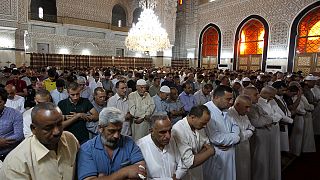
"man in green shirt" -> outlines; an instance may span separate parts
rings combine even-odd
[[[98,120],[98,113],[95,109],[94,107],[89,100],[85,98],[81,98],[80,95],[81,89],[78,83],[74,82],[70,83],[67,89],[70,98],[60,101],[58,105],[62,112],[64,116],[63,126],[65,130],[69,131],[69,132],[73,133],[78,140],[80,144],[84,143],[85,142],[89,139],[89,133],[86,127],[86,122],[93,122]]]

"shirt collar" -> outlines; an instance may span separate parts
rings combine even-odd
[[[117,92],[115,95],[115,96],[117,100],[122,99],[120,100],[126,101],[127,99],[127,97],[121,98],[118,94]]]

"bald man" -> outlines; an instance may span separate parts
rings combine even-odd
[[[63,130],[63,116],[61,111],[54,103],[44,102],[36,105],[31,112],[32,120],[31,128],[33,134],[27,138],[22,142],[13,150],[9,154],[6,158],[0,171],[0,180],[15,179],[74,179],[76,154],[79,148],[79,144],[75,137],[70,133]]]
[[[272,117],[272,126],[270,126],[271,133],[270,144],[270,163],[269,179],[276,180],[280,180],[281,178],[281,162],[280,141],[280,133],[279,122],[283,117],[279,112],[274,104],[277,104],[274,100],[276,93],[276,89],[268,86],[263,88],[260,93],[260,97],[258,101],[258,105],[264,109],[267,112],[268,116]]]
[[[236,147],[235,157],[236,159],[236,174],[237,180],[250,180],[251,178],[251,168],[250,145],[249,140],[251,136],[252,136],[255,129],[251,124],[248,117],[247,118],[247,113],[249,113],[252,104],[251,100],[249,96],[241,95],[236,98],[234,105],[229,110],[229,115],[234,118],[240,129],[240,142]]]
[[[16,94],[17,91],[15,86],[11,84],[7,84],[9,85],[6,85],[5,90],[6,90],[8,94],[8,98],[6,104],[4,104],[8,107],[10,107],[17,110],[21,113],[23,113],[25,110],[24,106],[25,100],[25,98]]]
[[[247,115],[251,123],[255,128],[255,132],[250,140],[251,162],[251,168],[252,180],[269,180],[270,158],[270,146],[271,131],[270,129],[272,125],[273,121],[272,117],[268,115],[268,114],[260,105],[259,107],[258,101],[260,97],[258,90],[254,87],[247,87],[243,89],[243,95],[250,97],[252,104],[251,108]]]

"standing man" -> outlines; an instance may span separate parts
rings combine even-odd
[[[65,88],[65,81],[62,79],[57,79],[56,82],[56,89],[52,90],[50,93],[51,96],[54,103],[54,104],[58,105],[58,104],[60,101],[68,98],[68,93],[66,89]]]
[[[172,123],[173,124],[174,124],[178,121],[182,119],[185,113],[183,106],[183,105],[180,100],[178,94],[178,90],[174,87],[172,88],[170,88],[170,94],[169,98],[167,102],[168,106],[169,116]]]
[[[190,112],[191,108],[196,105],[196,100],[193,94],[192,84],[189,82],[184,82],[182,86],[184,91],[179,95],[180,100],[183,105],[184,105],[184,109],[186,113]]]
[[[213,89],[213,88],[212,84],[205,84],[203,87],[194,94],[196,101],[196,105],[202,105],[210,101],[211,100],[211,96],[210,93]]]
[[[172,125],[167,115],[162,113],[156,113],[151,116],[151,123],[150,134],[138,140],[137,143],[141,150],[146,162],[148,179],[181,179],[186,173],[187,169],[182,166],[182,164],[179,152],[177,148],[177,144],[171,136]]]
[[[224,85],[220,85],[214,90],[213,97],[212,101],[205,104],[210,111],[211,119],[205,129],[206,133],[208,136],[212,146],[214,146],[216,151],[216,155],[205,162],[204,167],[204,179],[207,180],[236,180],[235,150],[235,146],[240,142],[240,130],[237,124],[234,119],[230,117],[227,110],[231,107],[233,103],[233,99],[232,88]]]
[[[50,92],[55,89],[56,89],[56,70],[52,68],[47,71],[48,77],[47,79],[43,80],[43,83],[44,89],[48,90]]]
[[[33,134],[30,126],[32,123],[31,114],[33,107],[23,113],[23,129],[24,137],[26,138]],[[45,102],[50,102],[51,98],[50,99],[50,94],[47,90],[43,89],[40,89],[36,91],[35,100],[36,104],[42,103]]]
[[[131,136],[131,123],[132,117],[129,111],[129,108],[128,99],[126,95],[127,93],[127,84],[123,81],[118,81],[115,86],[116,90],[116,94],[110,98],[109,99],[107,105],[107,107],[114,107],[122,111],[125,115],[125,121],[123,122],[123,126],[121,132],[122,135]]]
[[[160,92],[160,79],[159,77],[155,77],[153,80],[153,84],[149,87],[149,93],[151,97],[155,96],[156,94]]]
[[[27,138],[14,149],[6,158],[0,171],[0,180],[21,179],[75,179],[76,156],[79,146],[78,142],[74,136],[71,133],[63,131],[63,124],[62,126],[63,118],[62,113],[58,107],[52,103],[46,102],[35,105],[32,111],[32,121],[31,128],[34,135]]]
[[[155,105],[155,111],[153,112],[162,112],[166,114],[167,114],[168,110],[168,108],[167,99],[170,93],[170,88],[167,86],[165,85],[160,88],[160,92],[154,96],[152,97]]]
[[[68,87],[67,90],[70,98],[60,101],[58,105],[62,112],[64,116],[63,126],[65,130],[69,131],[73,134],[74,134],[80,143],[81,144],[88,140],[89,139],[89,135],[88,131],[86,127],[86,122],[91,121],[97,121],[98,117],[98,114],[94,107],[88,99],[80,97],[81,88],[78,83],[74,82],[71,82]]]
[[[136,86],[137,90],[136,91],[129,94],[128,99],[129,111],[132,116],[133,116],[132,131],[132,136],[134,140],[140,139],[148,134],[149,134],[149,130],[150,126],[149,118],[152,114],[155,108],[155,106],[153,100],[150,96],[148,92],[146,92],[147,88],[147,85],[145,80],[141,79],[139,79]]]
[[[243,95],[241,95],[236,98],[234,106],[229,109],[229,114],[237,123],[240,129],[240,142],[236,147],[236,174],[237,180],[250,180],[251,178],[251,166],[250,145],[249,140],[251,136],[252,136],[255,129],[251,124],[246,114],[251,111],[250,110],[251,106],[252,105],[250,97]]]
[[[185,167],[189,169],[187,175],[182,179],[187,180],[202,180],[203,178],[202,164],[209,158],[215,154],[215,150],[209,143],[209,139],[201,130],[206,126],[210,119],[210,113],[207,107],[203,105],[199,105],[201,106],[196,106],[192,108],[188,116],[176,123],[173,127],[172,132],[172,136],[175,140],[180,153],[182,162]]]
[[[126,136],[121,135],[122,122],[124,121],[124,114],[120,110],[113,107],[107,107],[102,110],[99,115],[99,135],[83,144],[80,149],[77,162],[78,176],[78,180],[97,179],[117,179],[121,180],[132,179],[139,179],[139,174],[146,177],[144,158],[139,148],[131,138]]]
[[[0,160],[3,161],[8,153],[18,145],[23,139],[23,125],[22,120],[23,122],[22,116],[20,112],[12,108],[8,107],[5,106],[7,100],[8,94],[3,88],[0,88],[0,115],[1,113],[0,120]]]
[[[105,106],[106,108],[106,99],[107,97],[106,90],[101,87],[97,87],[94,91],[94,98],[92,102],[92,104],[97,112],[100,113]],[[90,139],[98,134],[98,121],[88,121],[90,122],[86,122],[86,126],[89,132]]]

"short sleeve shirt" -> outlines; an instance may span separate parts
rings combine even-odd
[[[77,104],[72,104],[69,98],[59,102],[58,105],[64,115],[70,115],[70,112],[81,113],[87,113],[94,107],[92,104],[88,99],[84,98],[80,98]],[[65,130],[70,132],[75,135],[75,136],[81,144],[85,142],[89,139],[89,135],[88,131],[86,127],[86,123],[84,120],[80,120],[72,124],[68,127]]]
[[[131,138],[127,136],[121,136],[119,144],[117,148],[113,152],[113,156],[111,159],[106,152],[103,145],[101,141],[101,135],[99,135],[94,138],[88,141],[82,145],[78,154],[78,179],[81,180],[91,176],[98,176],[98,174],[102,173],[106,175],[110,175],[113,173],[126,166],[128,166],[144,160],[142,153],[139,148]]]

